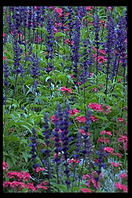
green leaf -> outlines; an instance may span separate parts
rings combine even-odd
[[[65,34],[61,32],[57,32],[56,34],[55,32],[55,37],[62,37],[67,36]]]

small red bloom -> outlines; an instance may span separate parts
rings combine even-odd
[[[96,116],[91,115],[90,118],[93,122],[96,122],[98,120],[94,117]]]
[[[127,173],[122,173],[119,177],[119,179],[127,178],[128,177]]]
[[[76,116],[74,115],[77,114],[79,111],[76,109],[72,109],[74,110],[69,110],[69,112],[72,116]]]
[[[46,168],[38,167],[34,170],[36,170],[36,172],[44,171],[45,169]]]
[[[110,164],[114,167],[118,167],[123,165],[120,163],[110,162]]]
[[[56,8],[55,10],[59,15],[61,18],[62,14],[62,9],[60,8]]]
[[[8,170],[8,164],[7,163],[3,161],[2,166],[3,164],[3,170]]]
[[[86,122],[86,118],[83,116],[80,116],[76,117],[76,120],[81,123],[85,123]]]
[[[86,10],[88,11],[92,10],[92,6],[86,6]]]
[[[82,188],[80,190],[84,193],[88,193],[92,191],[87,188]]]
[[[6,56],[3,56],[3,60],[6,60]]]
[[[72,92],[72,90],[70,88],[62,87],[59,89],[63,92],[73,93]]]
[[[122,118],[118,118],[118,122],[123,122],[125,120]]]
[[[114,153],[113,152],[114,149],[111,147],[105,147],[104,150],[110,153]]]

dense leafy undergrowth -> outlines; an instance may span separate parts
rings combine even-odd
[[[55,7],[54,6],[14,7],[4,7],[3,22],[3,122],[3,188],[4,192],[81,192],[85,193],[90,192],[127,192],[127,124],[127,20],[126,7],[109,7],[85,6],[73,7],[69,6]]]

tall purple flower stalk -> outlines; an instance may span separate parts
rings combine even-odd
[[[34,54],[33,53],[31,61],[32,63],[32,75],[34,80],[33,85],[33,86],[36,90],[37,86],[37,79],[36,81],[37,78],[40,74],[39,60],[38,57],[34,56],[36,55]]]
[[[69,190],[70,184],[69,174],[70,172],[68,165],[68,153],[69,137],[69,133],[68,135],[69,131],[68,129],[69,127],[69,105],[67,105],[67,106],[64,113],[64,123],[63,127],[64,125],[63,132],[63,137],[62,141],[63,147],[62,149],[64,153],[63,152],[64,160],[64,164],[65,168],[64,172],[67,178],[66,182],[67,188],[67,190]]]
[[[108,85],[109,73],[111,61],[112,59],[112,53],[114,48],[115,40],[115,25],[112,15],[112,13],[110,12],[108,17],[107,28],[108,33],[107,36],[106,48],[107,48],[106,52],[107,54],[107,58],[106,73],[106,84],[105,93],[107,96],[108,89],[107,91],[108,87],[107,89]]]
[[[80,56],[79,52],[80,44],[80,32],[81,24],[80,20],[78,16],[76,16],[76,20],[74,26],[75,31],[74,36],[74,44],[72,54],[73,52],[72,57],[73,65],[73,69],[75,80],[75,84],[76,84],[78,80],[77,81],[78,73],[78,67],[77,65],[79,61]]]
[[[52,62],[53,56],[53,51],[54,37],[54,28],[52,20],[53,19],[49,16],[51,15],[48,15],[47,24],[47,30],[48,34],[47,38],[46,49],[47,53],[46,57],[47,61],[47,65],[46,72],[49,73],[53,68]]]
[[[99,48],[99,36],[100,26],[99,21],[99,17],[97,11],[98,13],[97,7],[95,10],[94,17],[94,21],[93,22],[95,30],[95,39],[96,51],[97,49],[96,54],[96,76],[98,72],[98,62]]]

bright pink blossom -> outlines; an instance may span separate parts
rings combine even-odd
[[[85,123],[86,122],[86,118],[83,116],[80,116],[76,117],[76,120],[81,123]]]
[[[46,168],[38,167],[34,170],[36,170],[36,172],[44,171],[45,169]]]
[[[72,92],[72,90],[70,88],[62,87],[59,89],[63,92],[73,93]]]
[[[98,140],[98,142],[107,143],[109,143],[110,140],[107,138],[103,138],[99,137]]]
[[[98,120],[94,117],[96,116],[91,115],[90,118],[93,122],[96,122]]]
[[[96,111],[103,111],[102,105],[101,105],[97,103],[89,103],[88,107],[91,108]]]
[[[36,188],[35,188],[33,183],[28,183],[24,185],[26,186],[25,187],[28,189],[31,189],[32,191],[36,191]]]
[[[74,118],[75,114],[77,114],[79,111],[76,109],[72,109],[74,110],[69,110],[69,112]]]
[[[123,122],[125,120],[122,118],[118,118],[118,122]]]
[[[80,190],[84,193],[88,193],[92,191],[87,188],[82,188]]]
[[[56,8],[55,10],[59,15],[61,18],[62,14],[62,9],[60,8]]]
[[[128,176],[128,174],[126,173],[122,173],[119,177],[119,179],[127,178]]]
[[[3,161],[2,166],[3,164],[3,170],[8,170],[8,164],[7,163]]]
[[[115,187],[119,189],[125,191],[123,192],[128,192],[128,190],[127,186],[124,185],[119,183],[120,182],[116,182],[115,185]]]
[[[114,167],[118,167],[123,165],[120,163],[110,162],[110,164]]]
[[[92,10],[92,6],[86,6],[86,10],[88,11]]]
[[[105,146],[104,151],[107,151],[109,153],[113,153],[114,148],[110,147],[106,147]]]

